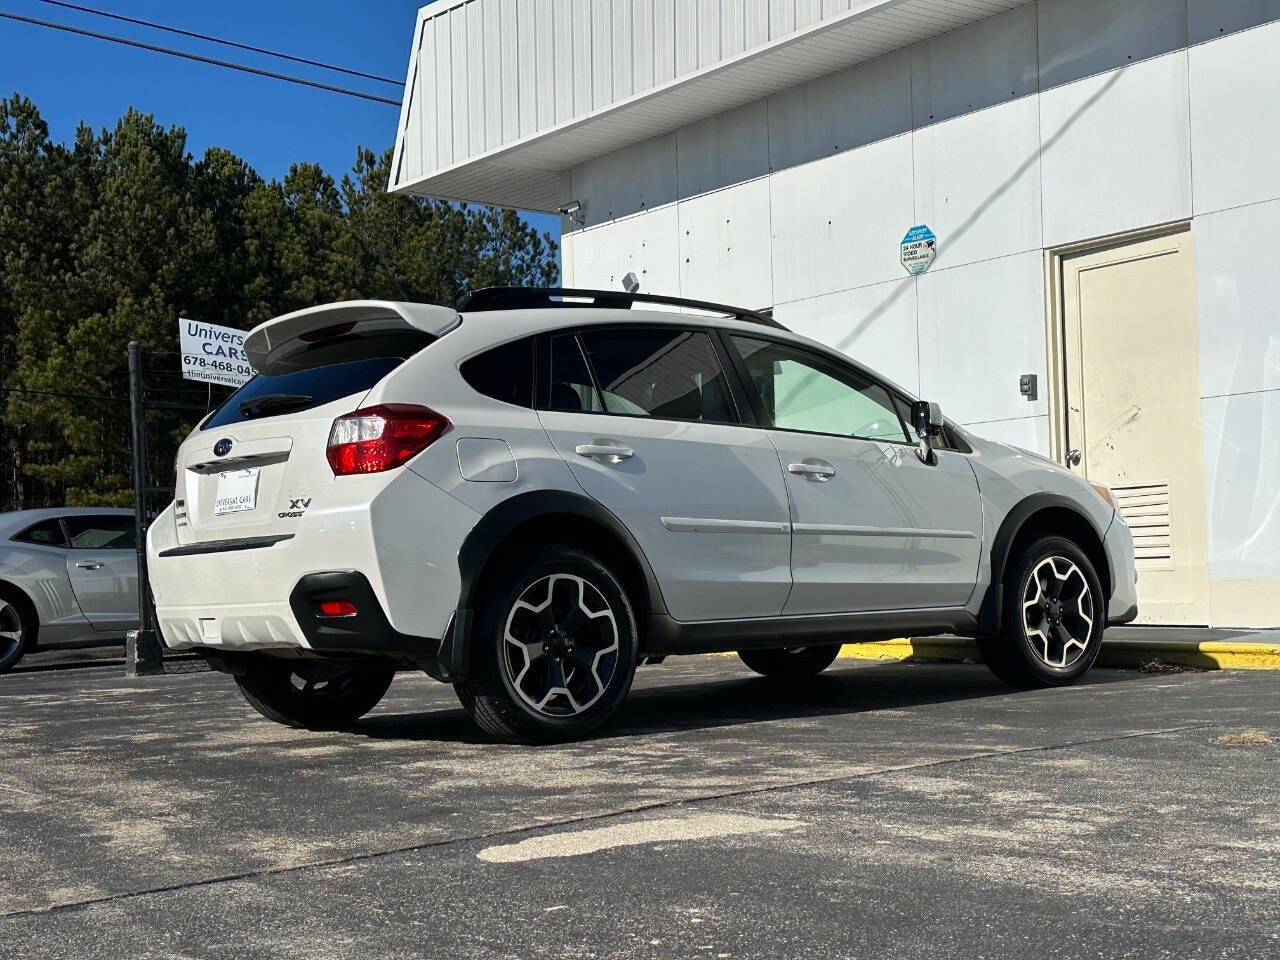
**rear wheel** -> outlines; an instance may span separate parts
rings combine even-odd
[[[631,604],[617,577],[595,557],[575,547],[555,545],[539,548],[506,565],[488,581],[494,586],[479,612],[469,677],[454,686],[459,700],[483,730],[503,740],[529,743],[562,741],[582,737],[605,722],[629,692],[634,675],[637,652],[637,630]]]
[[[825,644],[793,647],[769,650],[747,650],[737,652],[740,659],[755,672],[768,677],[795,678],[807,677],[820,673],[832,664],[839,654],[840,644]]]
[[[311,661],[292,661],[263,656],[255,658],[244,675],[236,678],[239,688],[250,705],[267,718],[287,726],[317,730],[346,728],[374,708],[384,696],[394,677],[395,665],[381,661],[362,663],[317,660]]]
[[[0,675],[13,668],[33,645],[37,630],[36,616],[26,599],[14,589],[6,586],[0,586]]]
[[[1097,573],[1088,557],[1072,541],[1047,535],[1030,543],[1012,560],[1006,577],[1001,632],[995,637],[979,639],[979,649],[988,667],[1002,680],[1017,687],[1063,686],[1075,683],[1092,667],[1100,650],[1105,623],[1105,599]]]

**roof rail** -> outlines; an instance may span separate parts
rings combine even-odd
[[[681,307],[726,315],[740,320],[785,330],[783,325],[766,314],[743,308],[716,303],[655,294],[568,288],[496,286],[474,291],[459,301],[456,309],[460,312],[546,308],[568,308],[589,307],[611,309],[631,309],[634,304],[656,304]]]

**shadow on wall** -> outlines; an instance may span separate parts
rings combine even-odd
[[[1109,0],[1041,0],[912,47],[811,82],[598,159],[571,171],[572,194],[587,198],[587,228],[858,148],[1280,19],[1280,0],[1143,0],[1122,4]],[[768,144],[767,156],[757,150],[762,137]]]

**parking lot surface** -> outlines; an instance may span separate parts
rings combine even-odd
[[[1274,674],[1095,672],[1087,684],[1061,691],[1011,692],[979,666],[841,662],[821,677],[793,686],[757,679],[733,658],[705,657],[641,669],[635,691],[613,725],[589,742],[537,749],[493,744],[476,730],[444,685],[402,674],[385,702],[351,732],[316,734],[279,727],[250,712],[228,678],[215,673],[128,681],[106,668],[13,675],[0,682],[0,957],[933,957],[1263,957],[1280,955],[1280,706]]]

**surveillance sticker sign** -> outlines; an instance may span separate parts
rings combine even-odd
[[[911,228],[903,239],[901,245],[901,263],[912,276],[919,276],[927,271],[937,257],[937,237],[927,225],[918,225]]]
[[[238,387],[248,381],[255,374],[244,352],[245,332],[241,330],[180,318],[180,347],[183,378]]]

